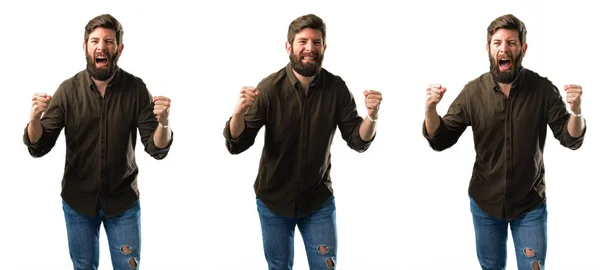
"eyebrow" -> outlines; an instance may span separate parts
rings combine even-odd
[[[510,39],[505,39],[506,41],[511,42],[517,42],[520,40],[517,38],[508,38]],[[492,43],[493,42],[503,41],[503,39],[501,39],[495,38],[497,39],[492,39]]]
[[[305,41],[310,39],[308,38],[299,38],[296,40],[301,41],[299,40]],[[316,38],[318,39],[313,39],[313,41],[319,41],[323,40],[320,38]]]
[[[116,39],[114,38],[104,38],[104,40],[110,41],[114,41]],[[98,40],[101,38],[97,37],[92,37],[88,40],[92,41],[90,40]]]

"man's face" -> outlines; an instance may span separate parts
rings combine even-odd
[[[286,47],[293,69],[299,74],[305,77],[311,77],[316,75],[320,71],[326,47],[322,35],[321,31],[309,28],[305,28],[296,35],[292,44],[286,43]]]
[[[84,47],[86,55],[87,70],[95,80],[104,81],[109,79],[113,76],[116,69],[118,60],[123,48],[123,45],[117,45],[116,33],[114,30],[98,27],[91,32],[88,40]]]
[[[498,29],[493,35],[487,47],[490,64],[490,71],[497,82],[507,84],[512,83],[516,78],[518,73],[522,66],[521,64],[527,48],[527,44],[524,45],[520,43],[518,30]]]

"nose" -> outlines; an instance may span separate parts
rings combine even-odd
[[[305,51],[311,52],[314,46],[315,45],[311,42],[313,41],[308,41],[305,46]]]
[[[97,52],[99,49],[99,51],[103,51],[106,47],[106,43],[104,41],[100,41],[99,43],[98,41],[98,44],[96,48]]]
[[[506,42],[502,42],[499,47],[499,51],[503,53],[507,52],[508,50],[508,43]]]

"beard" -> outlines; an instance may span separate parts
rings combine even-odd
[[[514,58],[511,52],[501,56],[509,57],[511,66],[508,70],[501,71],[499,61],[492,57],[491,53],[488,53],[490,64],[490,71],[495,81],[505,84],[509,84],[515,81],[519,73],[522,68],[523,54],[521,50],[518,55]],[[498,55],[497,58],[498,58],[502,55]]]
[[[312,77],[316,75],[321,69],[322,62],[324,57],[323,54],[316,52],[312,54],[314,57],[314,63],[302,63],[301,57],[305,54],[299,55],[295,54],[292,47],[289,57],[292,64],[292,68],[299,74],[305,77]]]
[[[104,55],[108,55],[107,60],[107,66],[98,68],[96,66],[96,54],[93,58],[88,54],[86,54],[86,63],[87,61],[86,69],[93,79],[100,81],[105,81],[111,78],[114,74],[117,68],[117,64],[119,56],[117,52],[111,55],[110,55],[108,51],[104,51]]]

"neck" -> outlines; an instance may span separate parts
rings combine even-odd
[[[104,97],[106,90],[107,86],[111,81],[114,77],[115,75],[113,74],[110,78],[105,81],[103,81],[97,80],[92,77],[92,81],[93,81],[99,93]]]
[[[521,71],[521,68],[519,68],[519,71],[518,71],[516,76],[512,82],[508,83],[501,83],[497,81],[496,82],[496,83],[498,87],[501,91],[503,93],[508,97],[510,93],[510,91],[514,83],[519,79]]]
[[[298,80],[302,88],[305,92],[305,94],[308,93],[308,89],[310,84],[311,84],[315,77],[316,76],[306,77],[302,75],[301,75],[294,70],[293,69],[294,74]]]
[[[512,83],[506,84],[497,82],[497,85],[501,91],[503,93],[508,97],[510,93],[510,91],[512,87]]]

